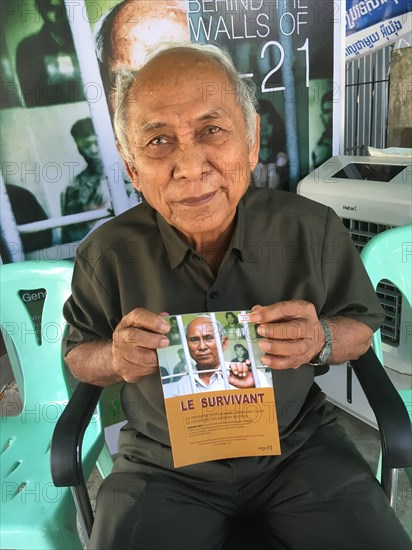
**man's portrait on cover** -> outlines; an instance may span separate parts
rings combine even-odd
[[[187,322],[184,327],[184,334],[191,363],[186,362],[186,370],[177,382],[164,389],[166,397],[203,392],[218,391],[228,389],[241,389],[259,387],[270,387],[268,380],[260,369],[256,369],[257,384],[251,366],[251,362],[248,351],[243,344],[236,344],[229,348],[230,341],[225,328],[219,320],[213,321],[209,315],[201,314]],[[170,376],[162,377],[163,384],[169,382]],[[161,350],[159,353],[167,355],[167,350]],[[238,317],[232,312],[228,312],[233,316]],[[236,358],[230,359],[234,353]],[[219,345],[221,349],[221,356],[219,352]],[[224,362],[220,361],[223,356]]]

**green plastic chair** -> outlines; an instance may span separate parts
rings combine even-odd
[[[78,549],[83,548],[76,527],[76,509],[72,493],[69,489],[54,486],[50,469],[50,444],[55,425],[72,394],[65,372],[61,351],[61,341],[65,323],[62,313],[62,305],[71,292],[72,263],[65,261],[29,261],[0,266],[0,280],[1,290],[0,313],[1,330],[22,401],[22,412],[16,416],[1,416],[0,452],[1,506],[0,521],[0,547],[18,549]],[[86,431],[83,443],[83,463],[86,480],[97,460],[103,478],[109,473],[112,465],[111,458],[104,443],[104,434],[97,408],[93,420]]]
[[[361,254],[361,258],[375,289],[381,280],[387,280],[397,287],[404,299],[404,307],[412,307],[412,225],[408,225],[390,229],[380,233],[371,239],[364,248]],[[373,348],[381,363],[384,365],[380,329],[373,334]],[[412,422],[412,386],[408,389],[399,390]],[[378,477],[380,480],[381,457],[378,468]]]

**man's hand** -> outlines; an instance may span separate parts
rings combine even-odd
[[[142,308],[137,308],[122,318],[114,331],[112,341],[112,368],[115,373],[127,382],[134,383],[146,376],[154,373],[159,367],[156,349],[168,346],[169,341],[165,334],[169,333],[170,327],[160,316]]]
[[[314,305],[301,299],[281,302],[268,306],[255,306],[250,315],[250,321],[259,324],[257,333],[262,337],[257,345],[266,353],[262,358],[262,363],[273,369],[279,370],[299,367],[317,357],[325,343],[325,337],[323,328],[318,318]]]
[[[240,389],[246,388],[250,388],[255,387],[255,384],[252,371],[250,369],[250,360],[246,360],[245,362],[232,362],[229,364],[230,372],[229,370],[228,380],[230,384]]]

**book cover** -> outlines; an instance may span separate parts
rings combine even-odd
[[[173,457],[175,467],[220,459],[250,456],[277,455],[281,453],[276,412],[274,391],[270,369],[261,364],[259,359],[263,354],[257,344],[259,338],[254,324],[249,322],[247,311],[226,311],[222,312],[177,315],[164,318],[172,326],[169,334],[170,346],[158,350],[160,370]]]

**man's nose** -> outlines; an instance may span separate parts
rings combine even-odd
[[[203,145],[198,143],[192,143],[188,144],[178,144],[174,153],[173,176],[175,180],[185,180],[193,182],[197,182],[202,181],[211,170],[211,166],[208,164]]]
[[[91,154],[96,155],[99,153],[99,148],[97,143],[95,143],[90,145],[89,150]]]
[[[207,344],[206,339],[205,339],[201,337],[199,341],[199,349],[207,349]]]

